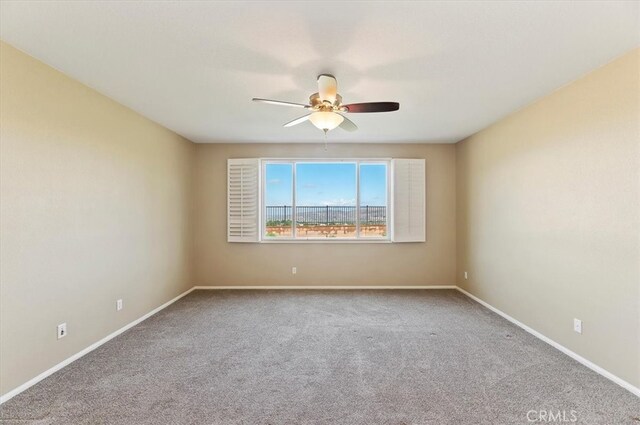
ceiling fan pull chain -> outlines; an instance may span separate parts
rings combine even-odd
[[[327,131],[329,130],[325,129],[324,130],[324,142],[325,140],[324,147],[324,151],[326,151],[328,150],[327,137]]]

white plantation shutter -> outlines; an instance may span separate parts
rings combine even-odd
[[[425,204],[425,159],[392,159],[393,197],[392,201],[393,211],[393,218],[392,241],[397,242],[422,242],[426,241]]]
[[[228,159],[227,179],[228,185],[227,191],[228,197],[227,201],[228,217],[228,242],[259,242],[260,192],[260,159]]]

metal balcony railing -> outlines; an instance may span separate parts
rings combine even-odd
[[[355,206],[327,206],[296,206],[296,221],[298,225],[356,225],[356,220],[357,210]],[[292,206],[288,205],[281,206],[266,206],[266,222],[267,226],[275,226],[290,225],[292,218]],[[385,225],[387,220],[386,206],[376,206],[364,205],[360,207],[360,225]]]

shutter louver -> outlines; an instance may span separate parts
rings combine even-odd
[[[227,209],[228,213],[227,223],[228,227],[228,242],[259,242],[259,230],[260,204],[259,199],[260,159],[228,159],[227,177],[228,187]]]
[[[426,198],[425,191],[425,159],[392,159],[393,179],[393,219],[392,242],[426,242],[425,203]]]

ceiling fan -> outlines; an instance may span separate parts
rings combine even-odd
[[[329,74],[322,74],[317,77],[318,87],[318,92],[313,94],[309,98],[309,104],[304,104],[258,98],[252,98],[253,101],[277,105],[303,108],[312,111],[308,114],[293,120],[285,124],[284,127],[291,127],[309,120],[315,126],[326,133],[338,126],[348,131],[354,131],[358,128],[352,121],[345,117],[342,113],[356,113],[389,112],[399,110],[399,103],[395,102],[375,102],[348,104],[342,104],[342,98],[337,92],[337,82],[334,76]]]

